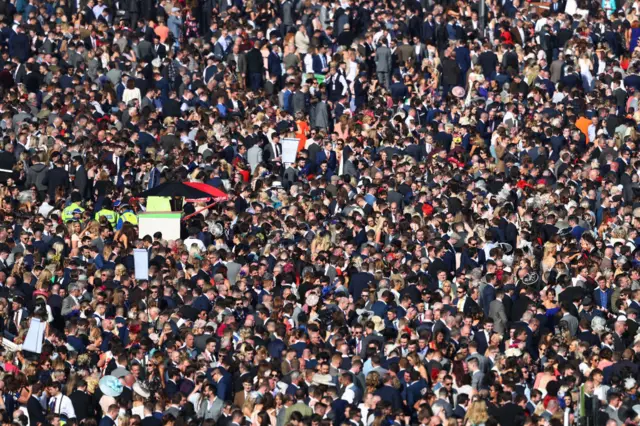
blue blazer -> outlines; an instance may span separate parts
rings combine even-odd
[[[337,159],[335,151],[331,151],[328,159],[325,150],[321,150],[316,156],[316,161],[317,171],[321,170],[319,166],[323,161],[327,161],[328,165],[328,170],[335,171],[337,167]]]
[[[593,300],[596,306],[602,308],[609,310],[611,309],[611,300],[613,293],[613,289],[608,288],[603,293],[598,287],[593,293]],[[602,292],[606,298],[606,304],[602,304]]]

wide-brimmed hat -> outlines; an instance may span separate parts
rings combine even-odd
[[[465,90],[464,88],[460,86],[456,86],[451,91],[454,96],[458,98],[461,98],[465,96]]]
[[[146,386],[142,383],[138,381],[134,383],[133,387],[133,391],[140,396],[146,399],[146,398],[150,398],[151,394],[151,393]]]
[[[121,394],[123,390],[123,386],[120,382],[118,378],[108,375],[99,380],[99,387],[102,393],[107,396],[116,397]]]
[[[379,316],[373,316],[371,319],[371,320],[374,324],[374,329],[379,332],[383,331],[385,327],[384,322],[384,320]]]

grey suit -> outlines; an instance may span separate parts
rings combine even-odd
[[[481,372],[485,373],[489,372],[490,368],[492,367],[491,362],[489,359],[479,353],[475,353],[470,355],[466,358],[467,363],[471,358],[475,358],[477,359],[479,364],[479,368]]]
[[[451,418],[453,414],[453,409],[450,403],[444,399],[440,398],[439,399],[435,401],[433,405],[437,405],[441,406],[444,411],[447,418]]]
[[[216,421],[218,420],[222,413],[223,407],[223,402],[220,398],[216,398],[211,405],[209,401],[205,399],[201,401],[197,414],[198,419],[208,420],[209,419]]]
[[[376,71],[377,75],[379,81],[382,86],[388,89],[389,85],[389,80],[390,74],[392,70],[392,52],[386,45],[382,45],[377,48],[375,56]]]
[[[480,386],[482,385],[483,377],[484,379],[484,375],[481,371],[477,371],[473,373],[472,378],[472,385],[471,383],[472,388],[476,390],[480,390]]]
[[[343,174],[351,176],[355,178],[357,178],[359,174],[358,173],[357,169],[351,160],[346,160],[345,162],[344,160],[343,170]]]
[[[577,318],[572,315],[568,313],[562,317],[560,321],[564,321],[567,323],[570,333],[572,337],[575,337],[577,333],[579,324]]]
[[[90,60],[87,64],[87,74],[91,79],[93,81],[97,80],[98,76],[98,70],[101,65],[101,63],[98,59],[94,57],[94,58]]]
[[[305,97],[304,93],[298,90],[298,91],[294,92],[293,97],[292,95],[293,101],[293,108],[294,114],[298,112],[300,112],[304,111],[305,107]]]
[[[298,179],[298,170],[293,167],[289,166],[285,171],[283,178],[284,186],[287,191],[290,188],[292,184],[296,183]]]
[[[143,40],[138,43],[137,48],[137,57],[149,62],[155,57],[155,52],[152,43],[147,40]]]
[[[262,150],[258,144],[254,144],[247,152],[247,160],[251,168],[252,173],[256,168],[263,160],[263,155]]]
[[[118,69],[114,68],[109,70],[106,74],[106,75],[109,80],[113,85],[113,86],[117,86],[121,79],[122,72]]]
[[[290,27],[294,25],[293,13],[292,14],[293,6],[292,2],[287,0],[282,5],[282,20],[284,25],[288,27]]]
[[[489,316],[494,322],[494,330],[500,334],[504,334],[508,320],[506,314],[504,305],[501,300],[496,300],[491,301],[489,308]]]
[[[246,55],[243,53],[235,54],[232,52],[227,56],[226,61],[228,63],[232,60],[236,62],[236,72],[245,75],[247,71],[247,62]]]
[[[239,272],[242,266],[238,263],[234,262],[227,262],[226,266],[227,268],[227,278],[229,281],[231,285],[235,285],[236,280]]]
[[[77,300],[72,297],[74,296],[68,296],[62,301],[61,313],[64,317],[72,312],[73,312],[73,307],[80,304],[81,303]]]
[[[554,84],[558,82],[562,77],[562,70],[564,66],[564,61],[558,59],[554,61],[553,61],[551,65],[550,66],[550,79]]]
[[[101,238],[96,238],[98,239],[94,239],[91,244],[92,245],[98,248],[100,254],[104,252],[104,240]]]
[[[315,112],[313,118],[313,126],[322,129],[328,129],[330,124],[330,117],[328,105],[325,101],[322,101],[317,104],[315,108]]]
[[[613,420],[619,425],[620,425],[624,424],[624,420],[622,420],[619,416],[619,409],[615,409],[609,405],[604,409],[604,411],[608,416],[609,420]]]
[[[170,415],[175,418],[179,417],[180,411],[177,407],[170,407],[162,414],[166,415]]]

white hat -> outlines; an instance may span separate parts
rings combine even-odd
[[[310,294],[306,299],[306,304],[311,307],[318,305],[319,299],[318,295],[314,294]]]
[[[151,394],[150,392],[144,384],[142,384],[138,381],[134,383],[133,387],[133,391],[140,396],[146,399],[146,398],[150,398]]]
[[[379,316],[376,315],[371,318],[371,320],[374,324],[374,329],[379,332],[383,331],[385,327],[383,319]]]
[[[328,374],[321,374],[318,373],[314,374],[312,379],[312,383],[316,385],[322,385],[333,386],[335,385],[333,381],[332,376]]]
[[[627,317],[623,315],[619,315],[621,316],[618,316],[616,321],[619,322],[625,322],[627,321]]]

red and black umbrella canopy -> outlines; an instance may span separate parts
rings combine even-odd
[[[190,182],[166,182],[140,194],[139,198],[152,196],[173,197],[175,196],[193,199],[214,198],[227,198],[227,194],[219,189],[207,184]]]

